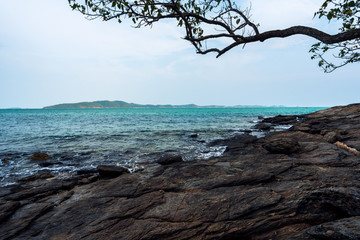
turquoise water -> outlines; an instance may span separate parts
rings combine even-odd
[[[218,156],[222,154],[224,147],[209,147],[207,143],[216,139],[229,137],[251,127],[255,124],[259,116],[273,116],[281,114],[302,114],[312,112],[323,108],[192,108],[189,109],[56,109],[0,110],[0,184],[9,183],[21,177],[47,170],[57,174],[71,174],[80,169],[89,169],[94,168],[99,164],[114,164],[128,167],[130,169],[135,169],[143,163],[154,161],[164,152],[171,152],[181,154],[185,160],[189,160]],[[48,153],[52,158],[50,162],[56,163],[45,167],[29,160],[30,155],[37,152]],[[198,133],[198,138],[189,138],[192,133]]]

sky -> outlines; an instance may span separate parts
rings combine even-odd
[[[283,39],[274,39],[259,43],[254,43],[234,49],[217,59],[214,54],[198,55],[190,44],[182,39],[185,33],[172,22],[159,23],[150,28],[134,28],[126,22],[119,24],[115,21],[105,22],[98,20],[88,21],[84,16],[70,8],[67,0],[19,0],[15,1],[3,1],[0,10],[0,108],[40,108],[55,104],[102,100],[120,100],[142,104],[188,104],[192,103],[200,105],[246,105],[325,106],[325,107],[360,102],[360,69],[358,64],[348,65],[329,74],[323,72],[317,65],[317,61],[311,60],[310,46],[318,41],[305,36],[295,36]],[[329,33],[336,33],[337,25],[312,18],[324,0],[252,0],[251,5],[253,21],[260,23],[260,31],[285,28],[295,25],[304,25],[318,28]],[[240,3],[246,5],[250,1],[246,0]]]

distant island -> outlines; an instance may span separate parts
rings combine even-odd
[[[68,103],[60,104],[49,106],[44,107],[44,109],[75,109],[98,108],[221,108],[230,107],[228,106],[221,106],[215,105],[203,106],[199,106],[194,104],[180,105],[158,105],[144,104],[146,105],[132,103],[128,103],[124,101],[108,101],[103,101],[84,102],[76,103]],[[239,105],[235,106],[232,106],[232,108],[248,108],[253,107],[251,108],[259,107],[263,107],[265,106],[253,105]],[[285,107],[283,106],[273,106],[276,107]]]

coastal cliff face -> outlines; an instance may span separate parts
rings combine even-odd
[[[220,142],[228,146],[224,156],[216,159],[190,162],[175,161],[164,164],[150,163],[142,172],[130,173],[122,171],[109,177],[92,173],[83,173],[66,180],[60,179],[37,180],[10,187],[0,188],[0,239],[260,239],[360,239],[360,134],[360,103],[347,106],[336,107],[301,116],[282,116],[262,120],[270,126],[281,124],[294,124],[289,130],[278,132],[270,132],[264,137],[258,138],[248,135],[244,135]]]

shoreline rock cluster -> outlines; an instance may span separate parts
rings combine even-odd
[[[24,182],[18,185],[0,188],[0,239],[255,239],[310,239],[360,239],[360,131],[360,103],[346,106],[336,107],[301,116],[279,116],[262,120],[264,131],[276,125],[293,125],[289,130],[278,132],[269,132],[265,137],[257,138],[247,134],[237,136],[231,139],[216,142],[227,146],[224,156],[215,159],[184,162],[177,156],[166,156],[158,163],[149,164],[143,171],[129,173],[123,169],[110,169],[106,166],[98,166],[99,173],[85,172],[68,179],[47,178]],[[110,171],[110,175],[103,174]]]

